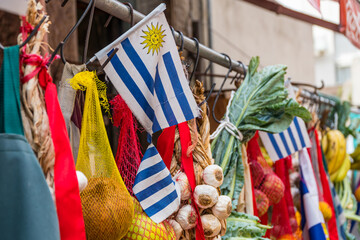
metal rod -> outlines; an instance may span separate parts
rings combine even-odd
[[[122,3],[116,0],[96,0],[95,7],[117,18],[130,23],[131,19],[130,12],[128,7]],[[200,53],[200,57],[201,57],[227,68],[229,67],[229,62],[225,56],[220,53],[201,44],[199,44]],[[194,40],[193,40],[188,37],[184,36],[184,48],[193,53],[197,52],[196,44]],[[243,69],[239,63],[236,60],[232,60],[232,70],[244,74]],[[134,22],[137,23],[146,16],[136,10],[133,11]],[[177,45],[181,44],[180,34],[174,31],[174,38]],[[87,3],[91,0],[80,0],[83,2]]]

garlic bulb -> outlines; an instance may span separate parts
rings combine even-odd
[[[177,176],[175,180],[179,185],[180,186],[181,194],[181,200],[186,200],[190,199],[191,195],[191,190],[189,182],[187,177],[185,173],[184,172],[180,172]]]
[[[79,188],[79,192],[81,192],[85,189],[88,184],[88,180],[84,174],[80,171],[76,171],[76,173],[78,181]]]
[[[223,177],[224,179],[223,172],[223,171],[221,167],[217,165],[210,165],[206,167],[203,172],[203,178],[204,182],[208,185],[210,185],[216,188],[220,186],[223,182]]]
[[[204,232],[205,237],[214,237],[220,233],[221,228],[221,224],[220,222],[214,215],[210,214],[206,214],[202,216],[201,215],[201,220]]]
[[[186,205],[179,209],[177,216],[176,217],[176,221],[181,225],[182,229],[187,230],[195,227],[196,225],[197,215],[194,207],[190,205]]]
[[[212,213],[219,219],[226,219],[231,214],[232,208],[231,198],[225,195],[220,195],[217,202],[212,208]]]
[[[212,186],[206,185],[197,185],[194,191],[194,199],[196,203],[199,207],[204,209],[209,208],[213,206],[217,203],[219,195],[219,194],[216,188]]]
[[[172,227],[175,233],[176,237],[177,240],[179,240],[183,232],[183,230],[179,223],[176,221],[172,219],[169,219],[168,221],[169,223]]]

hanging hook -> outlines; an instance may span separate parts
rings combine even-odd
[[[73,27],[64,39],[65,40],[61,41],[52,54],[48,63],[47,64],[48,67],[51,64],[55,57],[57,53],[68,40],[69,38],[76,29],[77,29],[81,22],[82,22],[94,3],[94,0],[90,0],[90,1],[81,17],[80,18]],[[61,57],[61,58],[64,64],[66,63],[66,61],[63,55],[63,53]]]
[[[198,39],[194,37],[195,38],[191,38],[195,41],[197,51],[196,54],[195,62],[192,73],[191,74],[189,79],[190,83],[192,79],[195,72],[197,68],[200,56],[200,52],[199,43]]]
[[[176,31],[179,33],[181,41],[180,48],[179,46],[178,52],[182,52],[184,48],[184,36],[182,32],[180,31]]]
[[[94,15],[95,5],[96,0],[94,0],[94,3],[92,5],[91,11],[90,13],[88,26],[86,34],[85,42],[84,46],[83,61],[81,62],[85,63],[86,61],[87,56],[88,48],[90,37],[90,36],[92,25]],[[61,53],[63,59],[64,57],[63,58],[64,53],[63,52],[64,44],[61,48]]]
[[[229,69],[222,83],[218,92],[217,93],[212,109],[212,115],[214,119],[217,123],[220,123],[220,121],[216,118],[215,113],[214,111],[219,97],[221,92],[222,92],[222,89],[229,75],[232,70],[232,61],[230,57],[226,54],[222,53],[229,61]]]
[[[130,27],[133,27],[135,23],[134,20],[134,9],[131,3],[127,2],[124,2],[126,3],[122,3],[129,7],[130,15]]]
[[[123,3],[123,4],[129,7],[130,15],[130,27],[133,27],[134,25],[134,19],[133,14],[134,10],[132,4],[128,2],[127,2]],[[111,14],[106,21],[104,25],[105,28],[107,28],[109,24],[113,17]]]

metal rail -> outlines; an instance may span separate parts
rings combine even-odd
[[[117,18],[127,22],[130,22],[131,17],[129,8],[122,3],[116,0],[96,0],[95,7]],[[204,58],[212,62],[222,66],[229,69],[229,62],[227,58],[222,54],[212,49],[207,47],[202,44],[199,44],[199,49],[200,57]],[[195,41],[188,37],[184,36],[184,48],[192,53],[196,53],[197,49]],[[232,70],[239,73],[244,74],[244,70],[242,66],[236,61],[232,59]],[[146,16],[136,10],[133,11],[134,22],[137,23]],[[174,34],[175,42],[179,47],[181,43],[181,39],[180,34],[175,31]],[[88,4],[90,0],[79,0]]]

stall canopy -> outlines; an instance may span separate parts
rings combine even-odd
[[[339,3],[340,15],[340,20],[338,24],[297,11],[286,7],[274,0],[243,0],[245,1],[263,8],[274,12],[278,14],[284,15],[306,22],[326,28],[343,34],[358,48],[360,48],[360,0],[333,0]],[[304,1],[308,1],[316,10],[320,12],[321,2],[320,0],[302,0]]]

